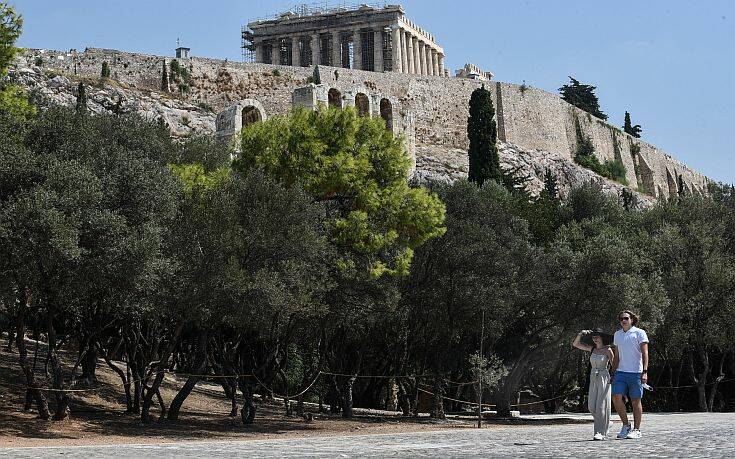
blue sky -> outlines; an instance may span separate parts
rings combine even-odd
[[[511,1],[475,0],[403,0],[408,16],[435,35],[447,53],[446,65],[455,69],[470,61],[494,72],[498,81],[525,83],[554,93],[571,76],[597,87],[602,109],[614,124],[621,126],[625,110],[631,111],[634,123],[643,125],[643,138],[717,181],[735,183],[735,0],[648,0],[644,1],[520,0]],[[19,46],[61,49],[102,47],[170,56],[178,38],[191,49],[193,55],[240,60],[240,27],[251,20],[293,8],[298,1],[210,0],[9,0],[26,19]]]

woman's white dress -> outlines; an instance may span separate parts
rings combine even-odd
[[[590,359],[591,367],[590,381],[588,399],[588,407],[594,418],[594,432],[607,436],[610,422],[611,412],[611,380],[608,368],[609,358],[604,354],[591,353]]]

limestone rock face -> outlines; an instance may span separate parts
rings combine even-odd
[[[89,110],[94,113],[136,113],[150,120],[164,119],[175,137],[183,137],[196,133],[212,134],[216,132],[216,114],[205,104],[196,105],[191,101],[183,100],[183,96],[154,90],[149,87],[133,85],[113,79],[104,79],[58,74],[51,69],[26,64],[11,70],[11,78],[24,87],[35,98],[45,104],[54,103],[74,107],[77,97],[77,86],[81,80],[85,83]],[[538,195],[543,188],[544,175],[547,169],[557,178],[560,194],[565,198],[571,189],[588,182],[600,183],[604,192],[619,199],[625,186],[601,177],[575,163],[562,153],[520,147],[508,142],[499,142],[501,165],[507,169],[518,169],[519,173],[531,177],[526,186],[532,195]],[[416,168],[413,176],[420,181],[435,180],[451,182],[467,177],[468,161],[466,149],[440,142],[417,142],[415,146]],[[653,198],[633,191],[636,200],[635,207],[644,208],[652,205]]]
[[[135,112],[148,119],[155,120],[161,118],[166,122],[174,136],[182,137],[194,133],[214,133],[216,114],[206,108],[173,98],[166,94],[152,91],[144,91],[126,86],[111,79],[95,80],[88,78],[74,78],[56,74],[38,67],[21,67],[11,72],[11,77],[28,91],[36,100],[40,100],[42,105],[57,104],[71,106],[76,104],[78,85],[80,81],[84,82],[87,96],[87,107],[91,113],[128,113]]]
[[[620,200],[624,189],[630,190],[635,199],[633,206],[640,209],[652,206],[655,198],[634,191],[616,182],[606,179],[583,167],[567,159],[561,154],[539,150],[525,149],[509,143],[498,142],[501,167],[511,170],[518,169],[518,173],[529,177],[526,187],[532,196],[538,196],[544,187],[544,177],[547,170],[557,179],[560,197],[566,198],[571,190],[589,182],[600,184],[604,193]],[[448,150],[433,146],[419,146],[417,150],[415,179],[419,181],[434,180],[449,182],[467,178],[469,166],[467,152],[458,148]]]

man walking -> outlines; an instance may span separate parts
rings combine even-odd
[[[641,438],[640,428],[643,412],[641,400],[643,395],[643,384],[647,384],[648,378],[648,338],[645,331],[637,327],[638,317],[629,310],[623,310],[618,316],[621,326],[614,336],[614,344],[616,348],[612,365],[612,371],[614,371],[614,381],[612,387],[613,402],[615,409],[624,424],[617,438],[622,439],[637,439]],[[624,395],[630,398],[633,409],[634,424],[632,429],[629,422],[624,401]]]

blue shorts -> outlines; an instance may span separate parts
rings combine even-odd
[[[643,396],[643,390],[641,378],[641,373],[636,373],[616,371],[614,375],[614,380],[612,386],[612,395],[626,395],[632,399],[641,399]]]

